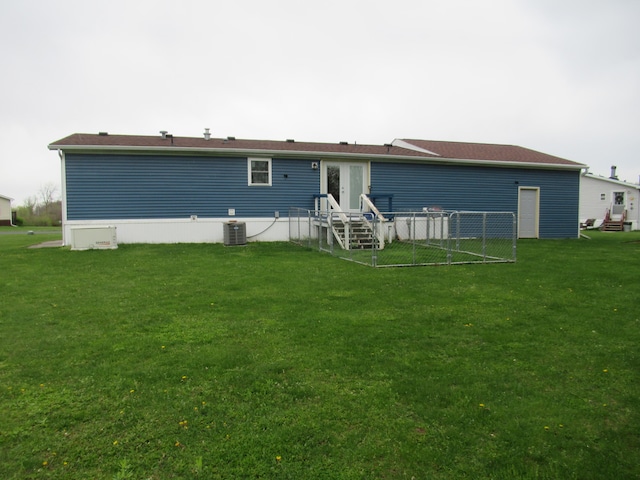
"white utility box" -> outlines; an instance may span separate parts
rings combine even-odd
[[[106,249],[116,249],[117,245],[116,226],[88,226],[86,227],[79,227],[71,228],[71,233],[72,241],[71,250]]]

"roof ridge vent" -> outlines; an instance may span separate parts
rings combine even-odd
[[[293,139],[287,139],[286,142],[289,143],[295,143],[295,140]]]
[[[346,141],[340,141],[339,144],[342,145],[348,145],[348,142]]]
[[[164,130],[162,130],[158,132],[160,133],[162,138],[165,139],[167,138],[168,131]]]
[[[100,136],[108,136],[108,132],[105,131],[101,131],[97,134]]]
[[[235,136],[227,136],[227,140],[233,141],[237,139],[236,138]]]

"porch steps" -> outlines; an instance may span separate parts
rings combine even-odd
[[[340,220],[334,220],[333,225],[333,231],[335,236],[338,237],[339,243],[343,245],[349,245],[349,249],[372,249],[374,246],[379,247],[378,240],[375,236],[368,222],[362,219],[351,218],[349,222],[349,239],[346,239],[346,228],[344,222]]]
[[[608,220],[610,221],[605,221],[603,224],[600,228],[603,231],[623,231],[624,225],[624,221],[616,221]]]
[[[600,230],[605,231],[623,231],[624,227],[625,219],[626,215],[626,211],[623,210],[622,213],[617,212],[614,214],[611,213],[612,210],[608,210],[606,213],[605,218],[602,225],[601,224]]]

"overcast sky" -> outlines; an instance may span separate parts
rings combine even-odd
[[[591,172],[608,176],[612,165],[617,165],[620,179],[638,183],[640,169],[640,0],[326,0],[314,3],[298,0],[108,0],[0,0],[0,97],[0,194],[14,198],[15,207],[50,183],[60,186],[60,163],[56,152],[47,151],[47,144],[73,133],[155,134],[164,129],[177,136],[200,136],[206,126],[214,136],[260,139],[383,144],[399,138],[515,144],[589,165]]]

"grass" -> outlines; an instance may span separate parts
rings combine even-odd
[[[287,244],[251,244],[243,248],[214,245],[122,245],[118,250],[74,252],[64,248],[26,249],[27,244],[60,238],[56,234],[0,235],[0,479],[172,478],[455,479],[639,478],[640,452],[640,320],[638,284],[640,233],[592,233],[592,240],[519,241],[517,263],[386,269],[374,269]]]

